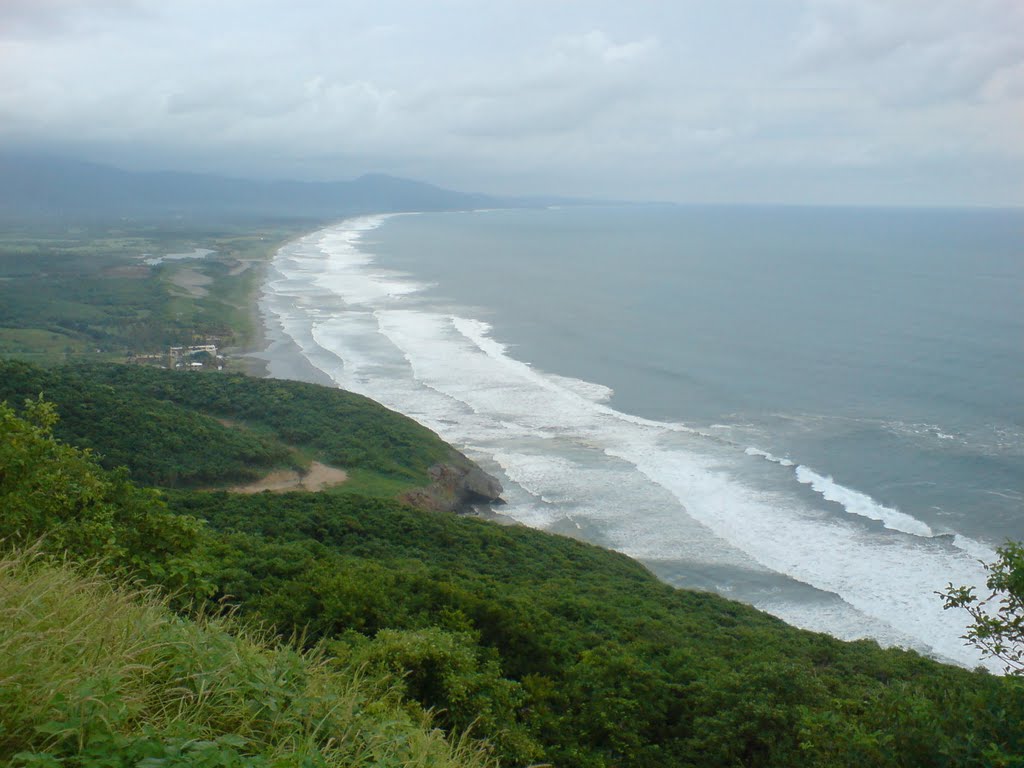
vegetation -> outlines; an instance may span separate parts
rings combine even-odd
[[[405,416],[386,409],[368,398],[341,390],[304,383],[252,378],[241,375],[184,377],[162,370],[119,366],[100,366],[82,370],[82,375],[124,391],[138,392],[140,396],[162,399],[189,410],[198,410],[271,431],[285,443],[306,448],[322,461],[340,466],[366,468],[385,476],[405,479],[420,484],[427,483],[426,469],[437,462],[466,461],[434,433]]]
[[[104,472],[89,453],[53,439],[51,431],[56,419],[52,406],[40,401],[28,402],[22,419],[8,405],[0,403],[0,541],[24,547],[38,541],[40,549],[82,561],[96,561],[109,571],[132,575],[192,598],[212,591],[212,584],[203,580],[203,567],[199,554],[202,527],[195,518],[170,514],[155,492],[132,485],[123,471]]]
[[[165,354],[169,345],[192,344],[215,337],[222,346],[247,344],[253,329],[251,296],[261,272],[259,267],[276,245],[310,227],[309,220],[244,222],[237,225],[132,221],[104,222],[90,221],[56,230],[22,224],[8,226],[0,239],[0,354],[47,364],[71,360],[122,360],[126,354]],[[197,246],[215,251],[207,258],[149,263],[169,253],[191,253]]]
[[[983,598],[976,596],[973,587],[949,585],[946,593],[942,594],[947,609],[956,608],[966,609],[974,620],[965,639],[988,657],[996,659],[1003,663],[1007,674],[1024,676],[1024,545],[1012,542],[998,549],[996,562],[985,565],[989,573],[987,584],[990,594]]]
[[[384,629],[420,632],[432,628],[476,641],[483,665],[494,652],[504,677],[516,684],[500,712],[516,712],[504,726],[514,735],[516,723],[557,765],[924,765],[984,763],[971,739],[1010,744],[1009,722],[1021,723],[1022,701],[1001,679],[944,666],[903,651],[883,651],[872,642],[842,643],[827,636],[799,631],[752,609],[711,595],[671,589],[628,558],[567,539],[443,515],[428,515],[385,500],[333,499],[325,496],[233,497],[219,494],[175,494],[170,507],[208,520],[213,529],[228,534],[219,553],[218,595],[235,595],[241,610],[263,617],[287,633],[303,627],[309,640],[339,638],[331,650],[343,656],[356,633],[378,642]],[[454,710],[435,687],[421,702]],[[502,755],[516,765],[525,753],[507,750]]]
[[[21,551],[0,558],[0,763],[14,766],[104,768],[201,768],[321,766],[420,768],[482,768],[489,763],[481,749],[466,742],[452,744],[424,718],[403,708],[390,680],[374,671],[359,672],[329,664],[321,653],[301,653],[227,619],[183,620],[149,592],[114,585],[93,573],[76,571]]]
[[[2,490],[0,536],[17,544],[45,531],[38,548],[99,565],[119,583],[138,578],[178,594],[174,605],[188,616],[234,609],[244,620],[267,622],[284,638],[299,637],[302,653],[237,632],[238,621],[178,618],[129,590],[16,554],[7,558],[16,588],[5,585],[0,596],[20,600],[0,623],[3,643],[54,643],[45,653],[5,645],[2,679],[19,681],[0,701],[0,740],[23,764],[65,765],[194,764],[315,765],[322,758],[352,765],[446,764],[443,760],[482,760],[471,750],[452,758],[451,742],[470,749],[462,734],[484,739],[505,766],[547,761],[562,766],[798,766],[1015,765],[1024,753],[1024,702],[1015,681],[942,665],[914,654],[797,630],[753,609],[707,594],[671,589],[625,556],[534,531],[412,509],[389,499],[311,494],[245,496],[179,490],[162,499],[99,467],[93,457],[50,436],[50,407],[33,403],[23,419],[3,408]],[[81,639],[102,629],[117,639],[103,663],[91,666],[100,641]],[[53,608],[69,592],[69,602],[92,607],[84,617]],[[159,619],[113,619],[128,603]],[[429,708],[449,738],[423,730],[422,719]],[[331,715],[323,730],[309,727]]]
[[[83,364],[47,369],[20,362],[0,360],[0,399],[15,403],[42,395],[55,404],[60,415],[57,436],[95,451],[106,468],[127,467],[132,478],[140,483],[172,487],[220,485],[251,480],[278,466],[300,466],[312,459],[359,471],[357,489],[389,488],[391,494],[428,482],[427,467],[440,462],[465,463],[465,459],[426,428],[359,395],[313,385],[233,375],[180,374],[166,370],[137,366]]]

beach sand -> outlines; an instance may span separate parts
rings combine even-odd
[[[299,348],[267,314],[262,307],[268,261],[260,267],[263,273],[250,302],[251,344],[244,350],[235,352],[232,358],[245,374],[260,378],[273,378],[306,382],[334,388],[339,387],[331,378],[311,364],[302,354]],[[479,507],[474,516],[501,525],[522,525],[518,521],[491,508]],[[276,481],[294,488],[295,478],[282,476]],[[259,490],[276,490],[268,487]]]
[[[250,302],[249,321],[252,327],[249,336],[251,341],[248,347],[233,353],[232,358],[245,374],[260,378],[274,378],[306,382],[332,387],[338,387],[332,379],[308,362],[294,342],[262,311],[262,304],[267,265],[260,267],[263,273]]]

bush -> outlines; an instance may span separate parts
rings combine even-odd
[[[320,653],[303,654],[225,619],[185,620],[174,615],[151,593],[116,587],[95,572],[86,575],[22,552],[9,552],[0,562],[0,763],[18,766],[80,766],[84,768],[166,768],[172,766],[239,766],[381,768],[484,768],[490,763],[481,748],[463,740],[453,745],[423,717],[408,715],[384,681],[328,665]]]
[[[207,567],[201,553],[204,542],[204,528],[195,517],[171,514],[155,492],[132,485],[124,472],[108,473],[100,467],[89,452],[66,445],[52,437],[56,418],[53,406],[40,400],[26,402],[24,419],[5,403],[0,403],[0,541],[23,545],[39,541],[40,549],[82,561],[97,561],[108,570],[120,570],[153,583],[157,583],[187,599],[211,594],[212,586],[203,578]]]

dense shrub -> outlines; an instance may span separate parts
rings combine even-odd
[[[82,768],[212,768],[337,766],[347,768],[483,768],[490,763],[482,750],[466,741],[454,747],[423,716],[408,713],[384,677],[327,664],[321,654],[302,654],[224,619],[183,620],[150,594],[114,586],[104,579],[48,563],[23,552],[8,553],[0,561],[0,763],[15,766],[78,766]]]

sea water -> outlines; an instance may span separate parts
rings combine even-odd
[[[1024,218],[1020,211],[878,210],[793,208],[591,207],[362,217],[312,233],[281,248],[268,274],[261,306],[278,350],[287,347],[321,377],[382,402],[429,426],[498,476],[506,487],[504,513],[529,526],[583,538],[637,558],[670,584],[712,590],[759,607],[797,625],[849,639],[866,636],[969,666],[981,660],[962,640],[967,616],[944,609],[936,593],[951,582],[985,588],[983,565],[1006,538],[1024,538]],[[270,355],[270,375],[297,376],[294,356]]]

